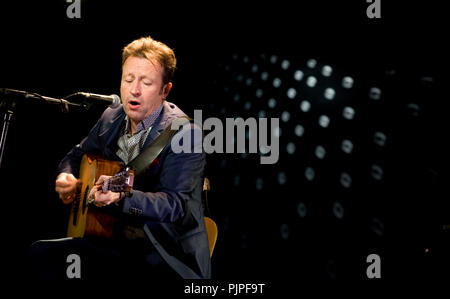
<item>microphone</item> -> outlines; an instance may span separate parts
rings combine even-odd
[[[97,94],[82,92],[78,92],[77,94],[81,95],[87,98],[93,99],[108,103],[109,105],[109,107],[114,108],[118,107],[121,103],[121,100],[119,96],[115,94],[109,95],[110,96]]]

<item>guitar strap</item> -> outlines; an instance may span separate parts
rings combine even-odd
[[[148,147],[127,165],[133,169],[136,177],[145,172],[146,168],[154,161],[171,139],[179,130],[171,130],[172,124],[171,122],[164,130],[152,143],[152,144]],[[152,232],[150,230],[147,224],[144,225],[144,232],[160,255],[183,279],[198,279],[201,277],[190,268],[178,259],[167,252],[156,239]],[[176,122],[177,128],[181,127],[187,123],[190,122],[191,118],[184,116],[176,119],[172,122]],[[166,231],[170,231],[165,227],[165,223],[160,223]]]
[[[156,250],[157,250],[161,257],[163,259],[184,279],[200,279],[201,277],[185,264],[175,257],[167,252],[160,244],[156,239],[150,230],[148,225],[144,225],[144,231]]]

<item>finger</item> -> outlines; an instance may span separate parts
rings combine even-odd
[[[65,194],[64,196],[63,194],[61,199],[70,200],[74,198],[75,196],[75,194]]]
[[[60,192],[65,193],[75,190],[72,188],[68,187],[64,187],[56,186],[55,189],[56,192]]]
[[[107,180],[109,177],[110,179],[110,176],[102,175],[98,178],[98,179],[96,183],[94,184],[103,184],[103,182]]]
[[[96,206],[103,206],[104,204],[104,198],[102,196],[102,191],[101,189],[95,192],[94,193],[94,202]]]
[[[92,201],[94,200],[95,202],[96,198],[96,194],[98,191],[98,187],[100,186],[93,186],[93,187],[90,191],[88,197],[89,200]]]
[[[71,199],[75,197],[75,194],[73,193],[69,192],[67,193],[58,193],[60,194],[60,198],[63,199]]]
[[[106,203],[102,201],[96,200],[94,201],[94,205],[96,205],[98,207],[102,207],[106,205]]]
[[[109,190],[107,190],[104,194],[101,189],[95,195],[96,201],[97,201],[104,206],[108,205],[114,202],[116,197],[117,193],[112,192]]]
[[[56,184],[55,185],[59,187],[68,187],[73,185],[69,183],[64,181],[56,181]]]
[[[67,193],[65,189],[66,188],[56,187],[55,186],[55,191],[60,194],[62,194]]]
[[[55,187],[55,190],[56,192],[62,194],[60,193],[64,194],[68,193],[69,194],[74,192],[74,189],[72,188],[63,187],[65,188],[57,187]]]
[[[67,204],[71,202],[72,202],[75,197],[75,195],[68,195],[70,196],[65,195],[61,195],[59,196],[62,201],[66,204]]]
[[[70,182],[76,182],[77,181],[77,177],[76,179],[73,175],[68,175],[67,177],[66,175],[66,180]]]

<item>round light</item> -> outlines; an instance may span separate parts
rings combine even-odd
[[[317,79],[313,76],[309,76],[307,79],[307,83],[306,81],[307,86],[311,87],[311,88],[315,87],[315,86],[317,83]]]
[[[286,174],[285,172],[280,172],[278,175],[278,182],[281,186],[282,185],[286,184],[287,179]]]
[[[304,75],[304,73],[300,70],[296,70],[298,71],[295,71],[294,75],[294,79],[297,81],[301,81],[303,79]]]
[[[314,59],[309,59],[307,62],[307,66],[312,69],[313,68],[315,68],[317,64],[317,61]]]
[[[332,66],[326,65],[322,67],[322,75],[326,77],[327,77],[331,76],[333,69],[330,67]]]
[[[300,103],[300,107],[301,111],[306,112],[308,112],[310,110],[311,106],[310,102],[306,100],[305,100]]]
[[[333,214],[334,214],[336,218],[341,219],[344,217],[344,209],[342,205],[338,202],[335,202],[333,205]]]
[[[300,217],[303,218],[305,217],[307,213],[307,209],[305,204],[302,202],[300,202],[297,206],[297,212]]]
[[[346,140],[343,140],[341,147],[342,151],[348,154],[350,154],[352,152],[353,148],[353,144],[350,140],[344,139]]]
[[[321,115],[319,118],[319,125],[324,128],[328,127],[330,123],[330,121],[329,117],[325,115]]]
[[[353,119],[355,114],[355,110],[351,107],[344,107],[343,112],[343,117],[346,119],[351,120]]]
[[[345,173],[345,172],[341,174],[340,181],[341,185],[346,188],[350,188],[352,184],[352,180],[351,176],[347,173]]]
[[[269,99],[268,103],[268,107],[270,108],[274,108],[276,105],[276,100],[274,98],[270,98],[272,99]]]
[[[287,152],[290,154],[294,154],[296,149],[296,147],[294,143],[293,142],[289,142],[286,147]]]
[[[281,64],[281,68],[284,70],[287,70],[289,68],[290,64],[291,63],[287,60],[283,60]]]
[[[317,158],[322,159],[325,157],[326,152],[325,148],[319,145],[318,145],[315,150],[315,154]]]
[[[264,82],[265,81],[267,80],[269,76],[268,72],[262,72],[261,74],[261,78]]]
[[[266,118],[266,112],[264,110],[260,110],[258,114],[258,118]]]
[[[293,88],[289,88],[287,92],[287,94],[288,98],[293,99],[296,97],[297,93],[297,91]]]
[[[256,181],[256,190],[262,190],[263,188],[264,183],[262,178],[257,178]]]
[[[349,89],[353,87],[354,82],[353,78],[352,78],[348,76],[347,76],[343,78],[342,82],[342,86],[347,89]]]
[[[307,167],[304,174],[306,178],[308,181],[312,181],[313,180],[315,176],[315,172],[313,168],[309,167]]]
[[[275,64],[277,62],[278,58],[276,55],[272,55],[270,58],[270,62],[273,64]]]
[[[281,116],[282,121],[285,122],[289,121],[290,117],[290,113],[288,111],[284,111]]]
[[[276,88],[280,87],[282,81],[280,80],[282,79],[276,78],[273,80],[273,86]]]
[[[380,180],[382,179],[384,174],[383,170],[380,166],[376,165],[372,165],[371,170],[371,176],[376,180]]]
[[[387,138],[385,134],[379,131],[376,131],[374,135],[374,143],[380,146],[384,146],[386,142],[386,138]]]
[[[324,93],[324,97],[329,100],[332,100],[335,96],[335,90],[332,88],[326,88]]]
[[[263,90],[261,89],[257,89],[256,92],[256,96],[257,98],[261,98],[263,95]]]
[[[301,125],[297,125],[295,128],[295,135],[299,137],[303,136],[304,132],[304,127]]]
[[[379,100],[381,97],[381,89],[380,89],[376,87],[372,87],[369,92],[369,98],[373,100]]]
[[[282,224],[280,227],[280,233],[281,237],[283,240],[287,240],[288,239],[290,234],[289,230],[289,226],[286,224]]]

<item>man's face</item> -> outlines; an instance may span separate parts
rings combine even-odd
[[[133,125],[136,125],[156,110],[168,94],[171,88],[171,83],[164,85],[162,80],[163,72],[162,66],[156,61],[153,63],[146,59],[130,56],[126,60],[123,66],[122,71],[121,88],[120,90],[123,106],[126,113],[131,120]]]

